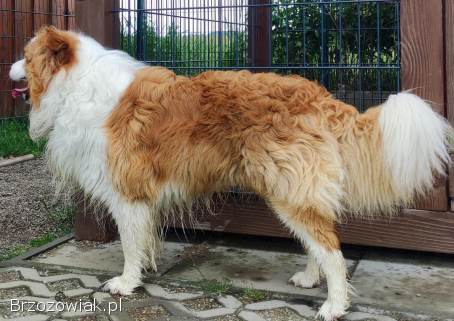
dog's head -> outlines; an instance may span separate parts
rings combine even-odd
[[[12,92],[13,97],[29,95],[32,107],[30,115],[30,135],[33,139],[37,139],[47,135],[52,127],[55,116],[58,111],[55,107],[41,106],[44,97],[48,96],[49,88],[56,77],[60,75],[70,73],[77,61],[77,52],[80,42],[80,38],[78,34],[72,32],[59,30],[51,26],[45,26],[38,31],[35,36],[25,47],[24,59],[15,62],[12,66],[9,75],[13,81],[27,81],[27,86],[23,88],[15,88]]]
[[[18,61],[12,65],[10,72],[10,77],[13,81],[28,80],[28,88],[33,108],[39,108],[41,97],[45,94],[48,87],[54,76],[62,70],[68,71],[77,63],[76,52],[79,42],[77,35],[71,32],[59,30],[51,26],[47,26],[42,28],[37,32],[35,37],[26,45],[24,59]],[[16,93],[26,91],[23,89],[16,89]]]

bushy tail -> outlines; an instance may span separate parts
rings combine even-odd
[[[397,197],[404,203],[409,202],[417,194],[422,194],[433,187],[434,179],[434,174],[446,175],[446,165],[450,162],[449,149],[449,142],[453,136],[453,129],[445,119],[437,113],[433,111],[430,105],[416,95],[405,92],[390,96],[381,108],[379,118],[383,144],[383,154],[385,167],[391,174],[393,187]]]

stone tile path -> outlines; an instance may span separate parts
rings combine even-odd
[[[316,319],[316,313],[326,295],[326,285],[311,289],[296,288],[286,283],[293,273],[304,268],[306,257],[297,251],[291,251],[285,243],[284,250],[263,244],[264,240],[259,240],[256,248],[237,246],[223,239],[221,245],[215,242],[198,244],[169,241],[165,243],[164,256],[158,266],[160,274],[147,274],[144,285],[131,296],[122,297],[99,291],[102,283],[122,271],[123,257],[119,241],[107,244],[69,241],[29,258],[25,257],[0,264],[0,321],[39,321],[44,320],[113,321],[131,320],[136,321],[154,320],[163,321],[207,320],[214,321],[311,321]],[[400,254],[393,256],[391,251],[380,252],[369,249],[361,253],[347,253],[351,284],[356,288],[356,296],[352,296],[352,307],[343,320],[351,321],[454,321],[454,257],[449,256],[439,257],[432,255]],[[20,302],[37,302],[33,311],[15,311]],[[98,303],[97,309],[92,310],[93,300]]]
[[[182,287],[177,287],[175,292],[175,282],[171,287],[150,283],[144,284],[140,298],[123,298],[99,291],[102,276],[86,274],[65,273],[64,271],[53,272],[45,271],[29,267],[14,266],[0,269],[0,280],[6,280],[0,284],[0,320],[19,321],[72,320],[110,320],[114,321],[127,320],[233,320],[254,321],[277,320],[314,320],[316,313],[316,308],[307,304],[295,303],[274,299],[251,303],[245,303],[240,294],[208,295],[196,290]],[[68,310],[60,311],[56,302],[68,304],[79,302],[92,302],[94,298],[99,304],[99,311],[81,311],[73,305],[73,311]],[[354,320],[396,321],[396,319],[386,316],[371,313],[353,312],[346,316],[345,320]],[[13,312],[18,306],[18,302],[40,302],[34,308],[37,312]],[[190,304],[188,302],[205,298],[215,302],[214,307]],[[119,306],[121,298],[121,311],[115,311],[108,315],[109,303],[112,309]],[[41,312],[40,306],[46,305],[57,311],[49,311]],[[60,284],[61,291],[53,290]],[[11,299],[17,300],[11,307]],[[69,285],[70,289],[64,289]]]

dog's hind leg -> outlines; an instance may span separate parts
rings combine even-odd
[[[130,295],[136,287],[141,284],[142,270],[149,262],[150,248],[152,242],[155,249],[160,240],[157,217],[153,217],[150,207],[144,203],[131,203],[118,201],[110,208],[114,219],[118,227],[124,256],[124,266],[122,274],[107,281],[104,286],[104,290],[123,295]],[[154,259],[154,255],[152,255],[151,265],[155,268],[156,266]]]
[[[312,252],[307,249],[307,255],[308,259],[305,271],[295,273],[288,281],[298,287],[308,288],[312,288],[318,286],[320,282],[320,266]]]
[[[324,321],[332,321],[344,315],[349,305],[348,296],[347,272],[346,268],[345,261],[340,250],[340,242],[335,229],[335,222],[333,218],[327,215],[323,215],[320,211],[315,208],[303,208],[288,206],[278,202],[271,202],[271,204],[284,224],[293,232],[298,239],[304,242],[310,254],[320,266],[322,271],[326,277],[328,288],[328,297],[320,309],[318,314]],[[314,268],[313,264],[310,268]]]

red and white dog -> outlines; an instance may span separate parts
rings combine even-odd
[[[159,250],[162,223],[173,209],[191,207],[191,200],[236,186],[253,191],[265,199],[279,218],[307,248],[309,259],[306,270],[295,274],[290,280],[297,286],[312,287],[319,283],[322,271],[328,284],[328,298],[319,311],[319,316],[326,320],[333,320],[343,315],[349,305],[346,267],[334,225],[345,212],[360,215],[392,211],[401,206],[409,204],[415,196],[432,188],[435,174],[444,174],[446,164],[449,160],[446,137],[451,128],[426,102],[414,95],[405,92],[390,96],[386,102],[361,114],[355,108],[336,99],[320,85],[298,76],[282,76],[272,73],[251,73],[247,71],[209,71],[192,78],[177,76],[170,70],[159,67],[149,67],[119,51],[107,50],[91,38],[81,34],[46,27],[41,29],[25,48],[25,58],[12,66],[10,76],[15,81],[27,78],[32,106],[30,117],[30,136],[34,139],[48,137],[47,154],[52,171],[60,181],[76,185],[109,208],[120,233],[125,259],[123,274],[108,281],[104,289],[128,296],[141,282],[141,270],[147,267],[156,268],[156,255]]]

